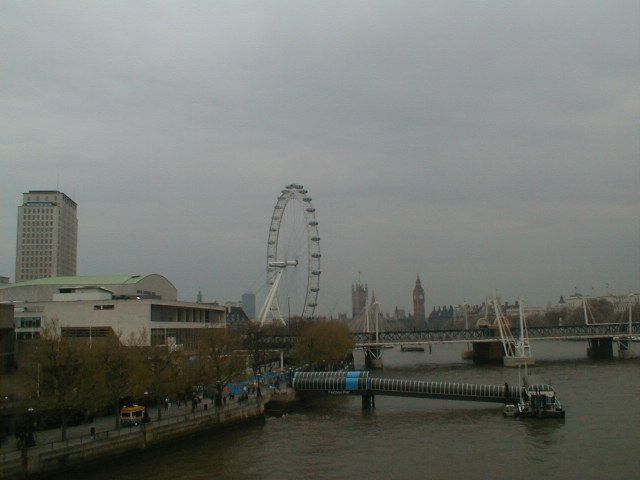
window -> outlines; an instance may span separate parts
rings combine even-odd
[[[15,319],[14,324],[16,328],[40,328],[41,324],[41,317],[23,317]]]
[[[94,310],[114,310],[114,305],[94,305]]]

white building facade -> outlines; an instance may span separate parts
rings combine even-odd
[[[176,288],[161,274],[146,275],[77,277],[56,277],[23,282],[0,287],[0,300],[4,303],[10,302],[14,304],[15,330],[17,339],[27,339],[39,335],[47,322],[55,321],[62,336],[87,338],[91,340],[113,334],[118,335],[123,343],[135,338],[144,345],[175,345],[189,347],[194,346],[202,329],[226,327],[226,307],[216,305],[178,301]]]

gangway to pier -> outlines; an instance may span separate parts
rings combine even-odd
[[[350,372],[297,372],[293,379],[293,388],[299,392],[314,392],[319,394],[340,395],[381,395],[455,400],[500,403],[504,404],[517,400],[520,396],[519,386],[515,385],[494,385],[451,382],[425,381],[369,377],[369,371],[352,371]]]
[[[293,379],[293,388],[298,392],[305,392],[318,395],[361,395],[363,411],[375,408],[375,395],[381,395],[497,403],[505,404],[503,413],[507,416],[515,416],[545,418],[564,418],[565,412],[557,398],[552,386],[541,383],[528,383],[524,387],[519,380],[518,385],[496,385],[449,382],[440,382],[369,377],[369,371],[351,371],[347,372],[297,372]]]

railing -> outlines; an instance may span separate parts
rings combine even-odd
[[[599,336],[604,337],[624,336],[629,334],[629,323],[611,323],[607,324],[575,325],[546,327],[528,327],[529,338],[547,338],[552,337],[563,338],[577,338],[582,337],[586,338]],[[632,335],[640,333],[640,323],[632,323]]]
[[[323,394],[340,394],[361,395],[368,394],[455,400],[505,403],[519,397],[521,387],[506,384],[502,385],[473,384],[456,382],[426,381],[369,377],[369,371],[352,371],[350,372],[297,372],[294,378],[293,384],[295,391],[317,392]],[[545,389],[552,391],[552,387],[545,385]]]
[[[447,330],[425,331],[393,332],[380,332],[378,336],[378,343],[421,342],[419,341],[438,342],[465,341],[494,339],[495,338],[500,339],[494,332],[488,329],[471,329],[467,330]],[[354,340],[357,344],[376,343],[375,334],[358,333],[354,335]]]
[[[80,452],[103,441],[124,437],[131,437],[140,436],[145,429],[153,430],[163,426],[187,422],[198,418],[223,416],[225,417],[246,410],[249,405],[253,405],[256,397],[252,396],[247,401],[236,401],[219,408],[199,409],[192,413],[183,413],[167,416],[159,420],[152,420],[147,423],[136,426],[124,427],[120,429],[115,429],[96,431],[94,435],[84,434],[63,440],[42,443],[26,449],[27,455],[31,456],[35,454],[40,455],[44,453],[67,449],[71,447],[80,447]],[[8,461],[21,458],[22,450],[3,447],[1,458],[3,464]],[[262,402],[267,401],[270,394],[266,393]]]
[[[447,342],[483,342],[500,341],[499,332],[486,328],[478,329],[442,330],[418,331],[379,332],[377,341],[375,333],[353,333],[354,342],[358,346],[381,343],[426,342],[434,343]],[[610,323],[608,324],[574,325],[541,327],[527,327],[529,339],[545,339],[612,337],[629,335],[629,323]],[[263,337],[261,341],[263,345],[272,347],[291,348],[295,343],[297,337],[290,335],[276,335]],[[640,322],[632,323],[632,335],[640,335]],[[514,337],[519,337],[519,328],[512,329]]]

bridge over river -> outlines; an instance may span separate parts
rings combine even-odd
[[[497,329],[487,328],[479,328],[475,329],[439,330],[404,331],[358,332],[352,333],[356,347],[374,346],[382,344],[387,345],[445,343],[465,342],[472,343],[478,342],[482,343],[501,341],[501,337]],[[629,332],[629,323],[609,323],[607,324],[577,325],[541,327],[529,327],[527,331],[529,340],[586,340],[592,338],[614,338],[628,336]],[[266,345],[276,348],[291,348],[295,343],[297,337],[293,335],[273,335],[262,337],[261,342]],[[640,335],[640,322],[632,323],[632,335]],[[515,337],[519,336],[519,329],[515,327],[512,331]]]
[[[413,343],[420,344],[466,342],[472,343],[479,342],[501,342],[501,336],[498,330],[494,328],[480,328],[476,329],[386,332],[370,333],[353,333],[356,346],[362,347],[377,343],[390,344],[402,344]],[[612,339],[616,337],[627,336],[629,332],[629,323],[610,323],[606,324],[576,325],[541,327],[531,327],[527,328],[529,340],[557,340],[603,338]],[[640,334],[640,323],[632,323],[632,334]],[[521,331],[517,328],[512,328],[513,337],[519,337]]]
[[[475,359],[480,361],[502,360],[504,340],[498,328],[487,327],[473,329],[441,330],[403,331],[353,332],[354,343],[357,348],[363,348],[367,351],[380,353],[385,346],[402,345],[418,345],[450,343],[468,343],[473,345]],[[613,339],[623,339],[628,350],[630,336],[640,336],[640,322],[633,323],[611,323],[537,327],[530,327],[526,329],[528,340],[589,340],[588,354],[594,358],[613,358]],[[271,348],[290,348],[295,344],[296,336],[290,335],[274,335],[262,337],[261,342]],[[520,338],[520,329],[511,328],[512,338]]]

